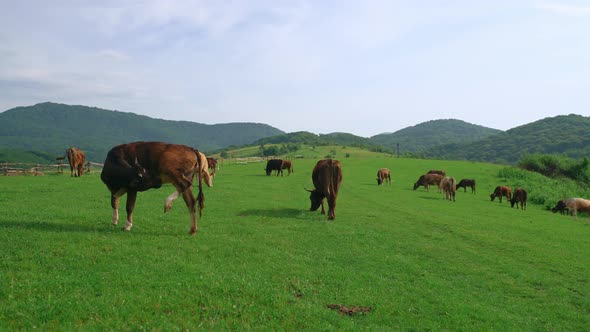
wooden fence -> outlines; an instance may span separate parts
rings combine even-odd
[[[58,162],[57,164],[49,164],[31,163],[15,162],[9,163],[5,162],[0,164],[0,176],[28,175],[39,176],[44,175],[47,173],[52,173],[63,174],[65,169],[69,169],[69,164],[63,164]],[[83,173],[88,173],[102,168],[104,164],[92,162],[87,162]]]

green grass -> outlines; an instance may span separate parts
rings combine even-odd
[[[543,205],[530,204],[527,211],[511,209],[508,203],[490,202],[489,195],[495,186],[509,181],[497,177],[501,166],[479,163],[389,158],[385,157],[347,158],[337,155],[343,166],[343,182],[333,223],[317,212],[308,211],[310,203],[304,187],[312,187],[310,173],[317,159],[294,160],[295,173],[285,177],[265,176],[260,164],[226,164],[218,171],[213,188],[205,188],[205,208],[196,237],[189,236],[189,216],[181,198],[167,215],[163,213],[163,201],[173,190],[169,187],[140,193],[134,215],[135,225],[130,233],[110,225],[111,212],[108,192],[96,173],[79,178],[53,175],[38,177],[0,177],[0,330],[181,330],[250,330],[394,330],[587,330],[590,325],[590,228],[585,217],[576,219],[548,212]],[[412,190],[413,182],[428,169],[443,169],[456,178],[477,178],[478,194],[458,192],[456,203],[444,201],[436,191]],[[371,313],[346,317],[326,307],[330,304],[372,307]],[[390,167],[394,184],[377,187],[375,177],[378,167]]]

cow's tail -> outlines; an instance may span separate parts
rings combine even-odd
[[[198,187],[199,191],[197,196],[196,198],[198,206],[199,212],[199,216],[201,219],[202,215],[202,211],[204,207],[204,202],[205,198],[202,189],[202,178],[201,169],[202,165],[199,151],[197,149],[193,149],[195,153],[196,157],[196,165],[198,183]]]

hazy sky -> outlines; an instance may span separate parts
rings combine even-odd
[[[72,0],[0,0],[0,111],[47,101],[97,107],[141,114],[157,118],[205,123],[256,122],[269,124],[287,132],[304,130],[316,133],[347,132],[366,137],[397,130],[429,120],[452,118],[504,130],[550,116],[573,113],[590,116],[590,1],[558,0],[530,0],[398,1],[248,0],[230,1],[102,0],[98,1]]]

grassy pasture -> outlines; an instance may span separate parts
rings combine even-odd
[[[507,181],[496,177],[501,166],[478,163],[388,158],[383,156],[348,158],[336,155],[343,165],[343,182],[333,223],[317,212],[309,212],[309,198],[303,187],[311,187],[310,173],[317,159],[294,160],[295,173],[285,177],[264,176],[264,164],[227,164],[219,171],[212,188],[205,188],[205,208],[196,237],[189,236],[189,217],[181,198],[167,215],[163,213],[163,201],[172,191],[171,186],[140,193],[134,216],[136,224],[130,233],[110,225],[109,193],[95,173],[77,179],[68,176],[0,177],[0,329],[89,330],[237,330],[261,328],[267,330],[379,330],[402,329],[471,330],[587,330],[590,325],[590,226],[585,218],[574,218],[550,213],[541,205],[530,204],[527,211],[514,210],[507,204],[488,200],[494,187]],[[447,170],[449,176],[478,179],[478,194],[458,192],[456,203],[444,201],[436,190],[412,190],[412,185],[419,175],[434,168]],[[364,315],[344,316],[326,307],[330,304],[371,307],[372,311]],[[391,167],[393,184],[377,187],[375,178],[378,167]]]

